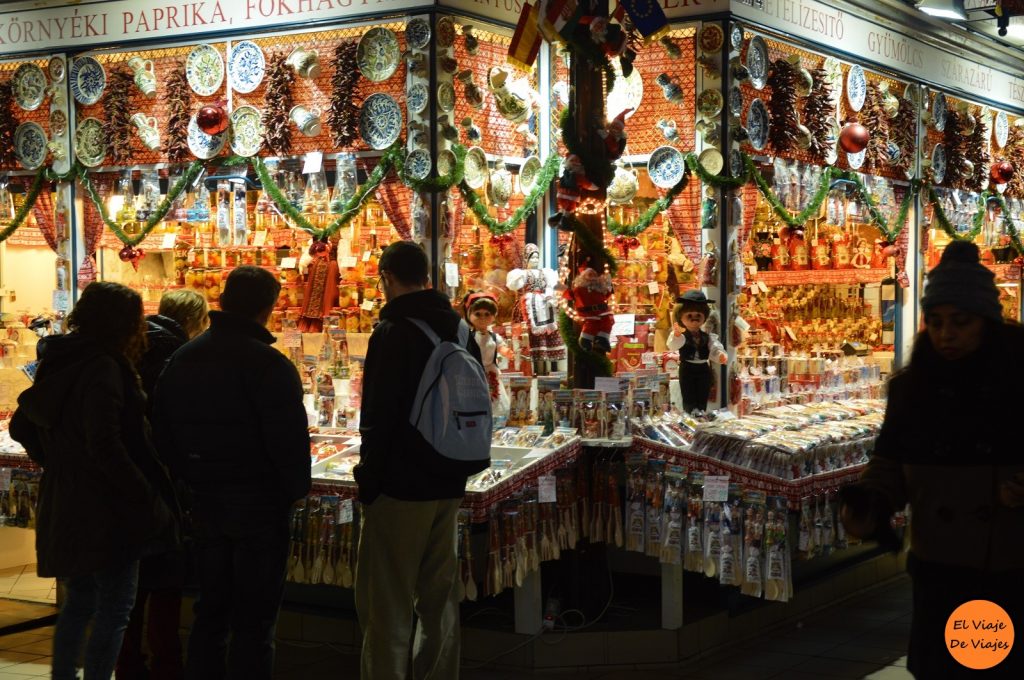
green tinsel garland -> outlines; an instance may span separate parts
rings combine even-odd
[[[613,254],[606,248],[601,240],[577,218],[573,215],[567,214],[565,218],[567,229],[576,238],[579,249],[588,254],[594,259],[602,260],[607,264],[609,273],[614,276],[617,271],[617,261]]]
[[[946,215],[939,199],[932,186],[928,186],[929,201],[934,207],[935,220],[947,235],[954,239],[973,242],[982,231],[986,206],[989,201],[995,201],[1000,208],[1003,225],[1011,239],[1011,242],[1018,254],[1024,254],[1024,243],[1021,242],[1019,233],[1010,216],[1008,207],[1003,196],[997,193],[983,192],[978,198],[978,209],[972,218],[972,227],[970,231],[962,234],[957,232]]]
[[[703,183],[718,187],[734,188],[747,184],[748,178],[744,176],[734,178],[726,176],[712,174],[706,170],[700,162],[697,154],[691,152],[686,155],[686,161],[689,168],[700,178]],[[744,155],[745,162],[749,160],[749,156]]]
[[[1024,243],[1021,242],[1020,235],[1010,215],[1010,212],[1002,194],[994,193],[989,196],[988,200],[994,200],[1000,208],[1002,220],[1007,232],[1011,239],[1012,244],[1019,255],[1024,255]]]
[[[754,180],[758,188],[771,206],[776,215],[790,226],[795,228],[804,226],[813,215],[817,214],[829,191],[833,169],[829,166],[823,170],[818,188],[814,196],[801,212],[796,215],[791,214],[782,204],[773,193],[769,185],[757,168],[752,158],[748,157],[745,159],[748,173]]]
[[[576,357],[591,365],[595,376],[604,377],[609,377],[613,375],[613,368],[611,360],[604,354],[583,349],[579,344],[577,332],[573,321],[564,311],[559,310],[559,331],[568,350]]]
[[[26,195],[24,202],[15,215],[13,221],[0,232],[0,243],[7,240],[22,224],[32,209],[38,197],[42,190],[46,176],[45,168],[41,168],[36,174],[30,187]]]
[[[405,159],[400,156],[395,158],[395,163],[399,178],[408,187],[418,193],[435,193],[447,191],[453,186],[460,184],[464,177],[464,161],[466,154],[466,150],[464,146],[455,143],[451,149],[457,159],[450,174],[420,180],[410,177],[406,172],[404,164]]]
[[[535,210],[540,199],[548,189],[557,172],[561,159],[556,155],[552,155],[545,162],[538,176],[537,181],[533,189],[525,199],[523,205],[516,209],[507,220],[500,222],[490,215],[477,193],[463,181],[458,184],[458,188],[466,203],[476,216],[479,221],[484,224],[493,235],[503,235],[511,232],[517,227]]]
[[[562,112],[560,121],[561,137],[569,155],[578,155],[586,176],[596,186],[605,187],[610,184],[614,176],[614,167],[603,151],[596,153],[592,153],[580,146],[578,139],[575,116],[571,115],[571,105]]]
[[[871,216],[872,222],[879,230],[883,238],[890,244],[895,243],[905,224],[910,205],[920,188],[921,184],[919,180],[914,180],[905,194],[897,213],[893,226],[891,227],[879,209],[874,198],[867,190],[858,173],[847,171],[833,170],[833,178],[851,182],[856,186],[861,199],[866,205]]]
[[[656,216],[668,209],[678,195],[685,189],[689,182],[689,173],[685,173],[681,179],[661,198],[656,201],[632,224],[622,224],[609,216],[607,220],[608,230],[615,235],[634,237],[645,231],[650,225]]]
[[[293,206],[283,194],[271,177],[262,159],[258,157],[252,159],[254,167],[265,191],[280,211],[293,221],[295,226],[309,233],[317,240],[324,241],[350,222],[358,213],[366,197],[380,185],[386,175],[396,163],[404,149],[404,142],[397,140],[384,154],[367,180],[351,198],[335,220],[322,229],[318,229],[311,224],[300,211]]]

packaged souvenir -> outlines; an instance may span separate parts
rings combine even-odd
[[[745,491],[743,501],[744,505],[743,534],[743,553],[742,557],[743,581],[741,587],[741,593],[754,597],[761,597],[764,589],[764,572],[765,556],[764,552],[765,524],[765,493],[758,491]]]
[[[689,475],[689,492],[687,502],[686,531],[684,561],[684,570],[703,573],[704,569],[703,501],[702,494],[704,479],[704,472],[694,472]]]
[[[662,460],[647,460],[645,490],[646,512],[646,555],[654,557],[659,557],[661,553],[662,531],[662,516],[664,500],[664,477],[666,462]]]
[[[720,532],[721,538],[721,551],[718,570],[719,580],[722,585],[740,585],[743,577],[742,549],[743,545],[742,534],[743,527],[742,488],[739,484],[731,483],[729,487],[729,500],[721,506]]]
[[[626,524],[627,529],[626,540],[626,549],[635,552],[645,552],[645,527],[646,511],[645,507],[646,491],[646,459],[644,453],[637,451],[631,451],[626,456],[627,493]]]
[[[509,381],[510,409],[508,423],[512,425],[530,425],[533,421],[530,402],[532,384],[532,379],[524,377],[511,377]]]
[[[686,469],[679,465],[667,465],[665,473],[665,493],[663,517],[662,546],[659,562],[666,564],[681,564],[683,543],[687,510],[686,475]]]
[[[605,395],[603,416],[605,437],[611,440],[622,440],[629,437],[628,418],[625,396],[622,392],[607,392]]]
[[[792,580],[789,550],[787,540],[787,514],[788,500],[784,497],[768,497],[764,534],[765,538],[765,548],[767,553],[765,575],[765,600],[787,602],[792,594]]]
[[[574,390],[574,407],[575,419],[574,423],[579,429],[584,439],[602,439],[605,435],[601,416],[604,409],[604,393],[596,390]]]

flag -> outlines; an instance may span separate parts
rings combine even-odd
[[[619,0],[619,5],[629,16],[633,25],[637,30],[648,42],[656,39],[667,33],[669,29],[668,22],[658,0]]]
[[[583,13],[583,8],[579,6],[578,0],[539,0],[539,23],[541,32],[549,42],[563,42],[570,37],[575,30]]]
[[[541,37],[539,31],[537,6],[524,2],[516,28],[509,47],[507,61],[514,67],[528,71],[532,68],[537,57],[541,42]]]

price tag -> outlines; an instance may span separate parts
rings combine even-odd
[[[616,314],[614,317],[614,324],[611,333],[612,336],[621,337],[632,337],[635,332],[635,315],[631,314]]]
[[[786,326],[785,329],[786,334],[791,338],[791,340],[795,342],[797,340],[797,336],[794,330],[790,327]]]
[[[11,483],[11,474],[12,472],[10,468],[0,468],[0,491],[9,491]]]
[[[641,360],[644,365],[651,365],[655,363],[655,352],[646,352],[641,355]]]
[[[729,487],[729,481],[730,477],[728,475],[720,476],[709,475],[704,478],[703,497],[703,501],[708,502],[724,502],[728,501]]]
[[[735,326],[742,332],[746,332],[750,329],[750,324],[746,320],[739,316],[737,316],[734,322]]]
[[[648,282],[648,290],[651,295],[654,295],[658,293],[660,289],[658,282]]]
[[[594,388],[595,390],[607,393],[608,392],[615,392],[619,391],[621,387],[619,378],[613,377],[595,377]]]
[[[357,260],[355,256],[342,256],[340,266],[343,268],[353,268],[357,266]]]
[[[353,522],[353,503],[352,499],[344,499],[339,503],[338,510],[338,520],[339,524],[347,524]]]
[[[757,283],[759,290],[763,293],[768,293],[769,291],[768,287],[766,285],[763,281],[758,281]]]
[[[750,265],[748,268],[749,276],[754,277],[757,275],[758,270],[756,265]]]
[[[311,151],[306,154],[302,174],[310,174],[320,172],[322,168],[323,156],[323,152],[319,151]]]
[[[285,257],[281,259],[280,268],[285,269],[295,269],[297,266],[297,257]]]
[[[538,483],[539,487],[538,498],[539,502],[544,503],[553,503],[557,502],[556,479],[554,475],[546,475],[538,478]]]
[[[362,262],[365,262],[364,263],[369,261],[372,253],[368,250],[363,253],[362,258]]]
[[[459,272],[457,263],[445,262],[445,282],[448,287],[458,287],[459,283]]]
[[[261,247],[265,245],[267,238],[268,232],[265,230],[254,232],[253,241],[253,246],[257,247]]]
[[[652,272],[657,273],[660,269],[660,268],[657,261],[653,261],[652,260],[651,265]]]
[[[364,300],[361,305],[361,309],[368,312],[373,310],[374,305],[372,300]]]
[[[169,250],[174,248],[176,241],[176,233],[164,233],[161,245],[161,249]]]
[[[286,348],[302,348],[302,336],[300,332],[296,330],[288,330],[283,333],[282,338],[282,346]]]

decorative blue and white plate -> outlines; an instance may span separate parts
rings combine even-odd
[[[78,123],[75,133],[74,142],[74,147],[76,159],[87,167],[94,167],[100,165],[104,160],[107,148],[107,141],[104,123],[95,117],[88,117]]]
[[[859,64],[855,64],[850,67],[847,77],[847,101],[852,111],[859,112],[863,107],[866,99],[867,83],[865,74],[863,69]]]
[[[246,40],[233,45],[228,57],[228,75],[230,86],[237,92],[244,94],[254,91],[261,83],[265,74],[265,58],[262,50],[256,43]]]
[[[730,28],[730,46],[732,51],[738,52],[741,50],[744,38],[744,30],[742,25],[738,23],[734,23]]]
[[[750,82],[754,88],[760,90],[766,85],[768,76],[769,66],[769,58],[767,45],[761,36],[754,36],[749,43],[746,59],[746,66],[749,72]]]
[[[15,72],[11,81],[14,99],[20,108],[28,111],[32,111],[38,108],[44,100],[47,83],[46,75],[38,65],[27,62],[20,65]]]
[[[738,86],[733,86],[730,90],[728,99],[730,114],[737,117],[741,115],[742,112],[743,102],[742,92]]]
[[[188,127],[187,143],[193,155],[202,160],[210,159],[218,155],[225,145],[230,127],[215,135],[210,135],[199,129],[195,114],[190,119]]]
[[[866,149],[856,153],[847,153],[847,161],[850,168],[856,170],[863,166],[866,156]]]
[[[933,181],[937,184],[941,184],[945,178],[946,164],[946,153],[943,143],[937,143],[933,149],[931,162],[932,160]]]
[[[383,93],[373,93],[365,100],[360,111],[359,129],[361,138],[374,149],[385,149],[395,142],[401,133],[403,122],[401,110],[396,101],[388,95]]]
[[[1008,132],[1009,126],[1007,114],[1003,111],[999,111],[995,116],[993,129],[995,142],[999,148],[1004,148],[1008,141]]]
[[[653,184],[660,188],[668,189],[678,183],[685,173],[685,160],[683,154],[673,146],[663,146],[658,148],[652,153],[648,163],[648,173]]]
[[[106,82],[106,75],[103,67],[95,58],[87,56],[75,60],[72,65],[69,79],[73,97],[78,103],[88,106],[98,102],[105,88]]]
[[[396,70],[400,61],[400,51],[398,38],[394,32],[384,27],[377,27],[369,30],[360,39],[357,49],[357,66],[362,74],[369,80],[373,82],[380,82],[389,78]]]
[[[35,170],[43,164],[47,153],[47,140],[46,133],[40,125],[34,122],[24,122],[17,127],[14,136],[14,153],[20,164],[27,170]]]
[[[408,154],[405,160],[405,167],[407,175],[413,179],[417,180],[421,180],[425,179],[429,176],[432,166],[430,155],[426,150],[420,149],[416,149]]]
[[[255,156],[262,146],[264,135],[261,112],[253,106],[242,106],[232,111],[230,117],[232,134],[231,143],[232,152],[240,156],[247,157]]]
[[[763,150],[767,142],[770,124],[767,110],[762,100],[758,98],[753,100],[747,113],[746,126],[749,136],[749,140],[752,147],[756,150]]]
[[[429,98],[429,94],[426,86],[421,83],[417,83],[410,87],[407,93],[407,104],[408,108],[411,113],[419,113],[425,109]]]
[[[420,49],[425,49],[429,44],[431,36],[431,32],[428,22],[422,18],[414,18],[407,23],[405,33],[408,44],[411,48]]]
[[[932,109],[931,114],[932,124],[935,130],[939,132],[943,132],[946,126],[947,112],[947,107],[945,95],[941,92],[936,92],[932,101]]]
[[[189,84],[195,93],[201,96],[211,96],[219,90],[224,80],[224,62],[218,50],[210,45],[204,44],[193,47],[186,60],[186,73]]]

